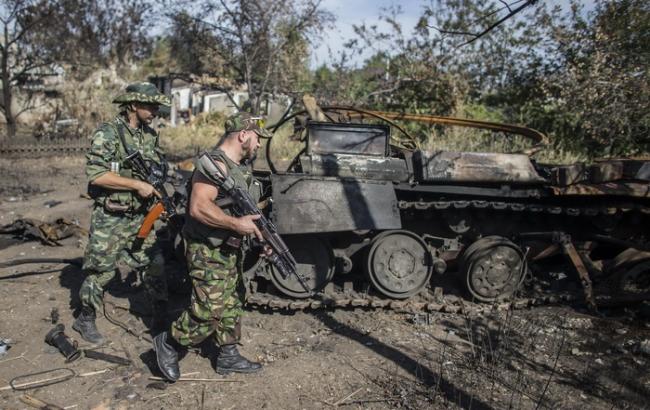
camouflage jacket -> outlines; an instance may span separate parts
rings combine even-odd
[[[124,160],[127,156],[127,151],[119,135],[119,129],[122,129],[124,138],[130,152],[137,150],[141,152],[145,160],[160,164],[165,161],[164,154],[159,145],[159,137],[156,131],[145,125],[137,129],[130,128],[122,115],[117,115],[113,121],[100,125],[93,135],[90,149],[86,156],[86,175],[89,182],[110,171],[117,173],[121,176],[129,178],[142,179],[142,177],[133,173],[129,164]],[[95,200],[104,204],[108,201],[119,206],[123,207],[129,211],[145,211],[145,202],[133,191],[119,191],[89,185],[89,193]]]
[[[258,201],[261,196],[261,184],[253,177],[251,167],[247,165],[241,165],[236,163],[226,156],[224,152],[219,149],[216,149],[209,153],[215,160],[224,163],[230,176],[232,176],[238,186],[244,189],[247,189],[254,201]],[[230,236],[237,236],[234,232],[212,227],[205,225],[191,217],[188,213],[185,219],[185,223],[183,229],[183,235],[187,238],[193,240],[200,241],[213,247],[217,247]],[[195,172],[201,173],[209,180],[214,180],[202,166],[199,161],[195,161]],[[220,189],[216,202],[224,198],[224,192]],[[228,206],[223,206],[222,209],[228,215],[232,215]],[[191,185],[187,195],[191,198]],[[189,210],[189,200],[187,207]]]

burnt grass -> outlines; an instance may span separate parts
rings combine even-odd
[[[16,377],[56,368],[72,368],[78,376],[69,381],[24,391],[0,390],[0,408],[26,408],[20,400],[24,393],[62,407],[105,409],[216,408],[321,409],[337,407],[383,409],[574,409],[627,409],[646,408],[650,390],[649,358],[640,345],[650,338],[649,319],[636,309],[602,310],[598,316],[578,306],[550,306],[472,315],[435,313],[417,315],[380,310],[322,310],[291,313],[253,310],[246,312],[241,352],[265,365],[260,374],[227,376],[224,381],[194,381],[157,385],[149,377],[158,375],[149,342],[150,310],[137,278],[127,270],[106,290],[108,316],[130,329],[131,333],[101,317],[97,325],[110,341],[98,350],[134,360],[131,366],[119,366],[89,359],[67,363],[61,354],[42,340],[51,327],[51,311],[56,308],[69,336],[79,339],[71,327],[83,274],[77,266],[43,263],[0,269],[0,338],[12,339],[12,346],[0,360],[0,389]],[[49,221],[59,217],[76,218],[83,227],[88,225],[90,201],[79,197],[85,190],[81,158],[71,158],[54,161],[0,159],[0,226],[22,217]],[[1,261],[32,256],[73,258],[82,256],[85,238],[68,238],[58,247],[49,247],[36,242],[0,241]],[[181,362],[182,373],[194,378],[223,379],[212,369],[215,353],[209,342],[187,352]],[[172,316],[180,314],[188,299],[187,292],[172,293]],[[49,200],[62,203],[50,209],[43,204]]]

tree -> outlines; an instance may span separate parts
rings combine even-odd
[[[200,75],[207,72],[218,72],[222,70],[222,61],[214,50],[218,50],[219,44],[211,28],[204,22],[191,16],[191,15],[184,11],[171,16],[171,35],[166,39],[169,43],[170,49],[182,72],[188,74]]]
[[[88,71],[100,67],[123,67],[149,56],[151,52],[154,39],[150,34],[158,19],[158,11],[152,1],[130,0],[51,0],[57,6],[50,10],[34,10],[33,18],[38,19],[41,13],[47,14],[48,24],[35,32],[33,40],[46,49],[56,53],[57,62],[68,64],[70,69],[78,71],[78,77],[85,77]]]
[[[552,98],[559,102],[560,109],[573,115],[577,121],[576,134],[565,136],[568,144],[577,140],[596,155],[626,155],[648,151],[648,131],[650,127],[650,68],[650,4],[642,0],[622,0],[618,1],[597,1],[592,15],[585,18],[580,15],[578,4],[574,3],[573,13],[566,19],[551,23],[549,29],[552,36],[557,63],[556,70],[546,76],[545,89]]]
[[[17,120],[21,113],[33,108],[33,93],[21,87],[31,78],[64,66],[68,78],[76,76],[83,78],[91,69],[112,64],[123,66],[134,59],[148,55],[150,43],[149,32],[154,20],[146,16],[152,9],[151,3],[133,0],[7,0],[0,4],[0,79],[2,87],[2,97],[0,107],[7,125],[7,135],[11,138],[15,137]],[[16,102],[19,93],[22,101],[18,106]]]
[[[433,113],[441,115],[447,115],[453,112],[458,104],[465,96],[467,85],[466,70],[461,69],[458,62],[450,63],[452,58],[440,33],[428,30],[422,20],[416,27],[405,27],[400,22],[401,9],[396,7],[381,10],[380,18],[386,28],[375,25],[360,24],[354,26],[356,36],[346,44],[347,49],[340,61],[352,61],[355,54],[373,53],[360,70],[349,66],[347,71],[359,73],[361,84],[346,87],[342,91],[347,94],[339,99],[353,101],[359,105],[371,105],[376,108]],[[438,9],[439,13],[445,12],[453,16],[453,10],[446,4]]]
[[[322,28],[333,21],[333,16],[321,8],[321,0],[205,0],[194,3],[190,9],[183,3],[169,15],[177,21],[181,11],[190,10],[182,19],[192,19],[195,23],[190,26],[194,45],[199,42],[210,52],[202,51],[201,56],[212,54],[222,63],[209,67],[203,67],[213,76],[233,79],[235,83],[243,84],[247,87],[251,111],[259,112],[263,95],[272,92],[289,92],[295,90],[295,82],[306,68],[309,42],[317,39]],[[231,88],[222,85],[221,89],[231,95]],[[234,105],[239,107],[238,103],[231,98]]]
[[[13,138],[16,133],[16,119],[21,113],[30,108],[30,100],[26,99],[23,105],[14,110],[15,102],[15,89],[17,85],[25,82],[32,73],[52,65],[54,61],[54,54],[48,49],[33,41],[34,33],[46,27],[49,17],[54,13],[55,3],[48,0],[31,1],[27,0],[11,0],[3,2],[0,6],[0,27],[2,31],[0,43],[0,80],[2,84],[2,99],[0,103],[0,108],[5,118],[8,138]],[[37,9],[38,17],[34,16]]]
[[[650,115],[647,108],[650,103],[649,59],[650,5],[642,0],[595,0],[592,11],[586,12],[579,1],[572,1],[562,6],[527,0],[433,0],[424,10],[416,27],[404,27],[398,22],[399,9],[384,10],[381,17],[388,29],[362,25],[355,27],[356,36],[349,44],[351,53],[373,50],[373,54],[360,69],[352,67],[331,72],[342,77],[339,83],[356,78],[362,80],[356,85],[348,85],[342,89],[345,99],[378,107],[445,114],[465,115],[468,107],[472,113],[487,113],[508,122],[525,124],[548,134],[556,146],[580,156],[625,155],[647,152]]]

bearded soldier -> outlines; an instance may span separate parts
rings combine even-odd
[[[94,200],[91,222],[89,242],[85,252],[83,270],[87,275],[80,289],[81,312],[71,327],[79,332],[84,340],[93,343],[101,343],[103,339],[96,326],[96,312],[102,308],[104,288],[116,274],[116,263],[120,260],[138,271],[152,303],[154,316],[154,327],[161,327],[166,315],[167,289],[164,275],[162,253],[156,245],[155,234],[151,234],[142,242],[135,244],[134,240],[149,208],[159,193],[132,170],[127,157],[138,150],[147,162],[153,163],[166,170],[166,162],[159,144],[159,136],[150,126],[160,107],[170,105],[170,99],[159,92],[152,83],[142,82],[127,86],[126,92],[114,99],[113,103],[120,105],[120,112],[112,121],[101,125],[93,134],[91,147],[87,155],[86,172],[89,183],[89,193]]]
[[[250,361],[239,354],[237,346],[241,336],[241,322],[243,298],[243,284],[238,262],[242,256],[239,248],[243,237],[253,235],[262,240],[261,234],[254,222],[260,215],[234,217],[222,200],[224,196],[218,182],[198,160],[192,179],[183,234],[186,241],[188,270],[193,286],[190,307],[173,323],[169,332],[162,332],[153,340],[159,368],[167,379],[174,381],[179,378],[178,351],[191,345],[195,345],[210,337],[220,347],[216,365],[217,372],[224,374],[232,372],[249,373],[261,370],[261,364]],[[226,122],[225,133],[215,150],[209,154],[226,175],[230,175],[238,186],[247,190],[255,201],[259,200],[261,192],[259,182],[253,178],[249,165],[260,145],[259,138],[268,136],[268,132],[261,127],[260,119],[243,112],[229,117]]]

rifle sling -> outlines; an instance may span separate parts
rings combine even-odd
[[[218,206],[221,208],[225,208],[231,206],[233,203],[233,201],[231,197],[225,197],[220,199],[219,199],[215,202],[217,206]]]
[[[122,123],[116,125],[117,132],[121,142],[127,155],[127,157],[131,156],[134,152],[130,148],[126,141],[124,133],[124,127]]]
[[[227,193],[228,189],[224,188],[223,183],[216,175],[223,174],[226,173],[217,169],[217,166],[212,158],[205,158],[210,155],[206,152],[198,158],[205,171],[210,175],[204,175],[219,188],[223,190],[224,197],[219,199],[215,201],[216,205],[221,208],[230,207],[233,203],[233,199]]]

